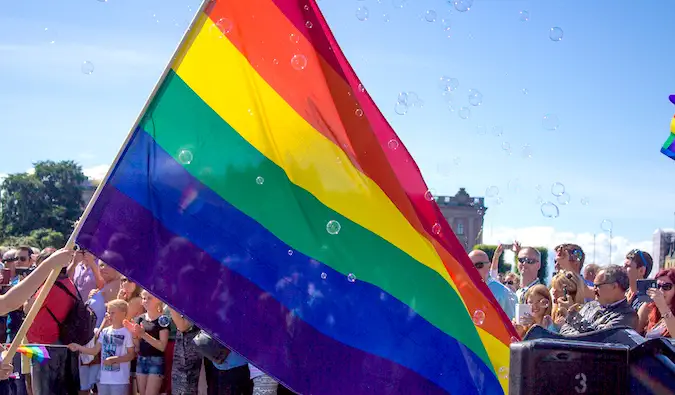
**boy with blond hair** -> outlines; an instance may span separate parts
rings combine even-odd
[[[124,327],[123,322],[126,317],[128,306],[127,301],[116,299],[107,303],[107,317],[111,325],[103,328],[94,347],[90,348],[73,343],[68,346],[70,350],[96,356],[101,351],[101,366],[98,390],[98,395],[125,395],[129,394],[130,370],[130,362],[135,358],[135,354],[132,334]]]

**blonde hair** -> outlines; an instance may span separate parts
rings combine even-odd
[[[580,275],[570,271],[561,271],[554,276],[551,283],[551,288],[567,289],[568,299],[574,304],[584,304],[585,298],[583,288],[585,285]],[[557,301],[554,300],[555,304],[552,317],[554,321],[563,313],[559,311]]]
[[[123,312],[126,314],[128,311],[128,304],[125,300],[121,299],[115,299],[110,301],[106,304],[108,308],[113,308]]]
[[[141,292],[141,297],[143,293],[145,293],[150,296],[154,299],[156,299],[158,303],[158,308],[160,312],[164,310],[164,302],[162,301],[153,294],[147,290],[145,289],[144,288]]]

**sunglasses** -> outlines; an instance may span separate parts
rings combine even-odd
[[[669,291],[673,289],[673,283],[659,283],[661,284],[657,284],[657,288],[661,289],[664,291]]]
[[[603,285],[612,284],[616,283],[615,282],[615,281],[613,282],[608,282],[598,283],[594,283],[593,286],[594,288],[598,288]]]
[[[533,264],[537,263],[539,261],[535,259],[531,259],[526,257],[520,257],[519,259],[518,257],[518,262],[522,263]]]
[[[19,256],[21,257],[17,257],[5,259],[2,260],[3,263],[15,262],[17,261],[24,262],[28,261],[29,258],[24,256]]]
[[[476,262],[478,263],[474,263],[475,268],[477,269],[481,269],[485,266],[489,264],[485,262]]]
[[[503,283],[506,285],[514,285],[514,281],[510,280]]]

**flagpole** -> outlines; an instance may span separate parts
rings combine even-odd
[[[120,160],[134,133],[174,63],[179,56],[184,45],[193,35],[194,28],[201,18],[203,12],[214,0],[203,0],[200,6],[187,29],[184,33],[171,58],[157,82],[123,143],[107,172],[103,180],[98,186],[80,218],[76,223],[72,233],[66,243],[65,248],[72,249],[86,219],[91,212],[103,189]],[[53,285],[61,272],[61,268],[53,270],[47,278],[38,296],[32,305],[21,326],[14,338],[9,348],[2,356],[2,365],[7,365],[11,362],[20,344],[24,338],[35,317],[42,306]]]

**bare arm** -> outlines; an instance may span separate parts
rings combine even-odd
[[[70,262],[72,258],[72,251],[63,249],[54,253],[41,264],[30,274],[16,285],[10,288],[4,295],[0,295],[0,316],[5,315],[21,307],[38,289],[44,282],[53,269],[59,270]]]
[[[182,317],[179,313],[174,310],[170,308],[169,309],[173,322],[175,323],[176,327],[179,331],[184,332],[188,330],[193,324],[188,320]]]
[[[67,346],[72,351],[78,351],[85,354],[90,355],[96,355],[100,352],[102,347],[100,342],[96,342],[94,347],[91,348],[87,347],[77,344],[73,343]]]
[[[136,353],[135,352],[134,347],[129,347],[126,354],[122,356],[113,356],[109,357],[104,360],[104,364],[109,365],[122,363],[131,361],[136,357]]]

